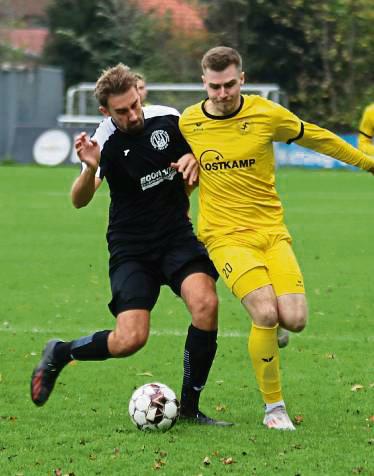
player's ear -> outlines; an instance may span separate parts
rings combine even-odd
[[[108,110],[103,106],[99,106],[99,110],[101,113],[102,114],[107,117],[111,115],[110,114]]]
[[[242,72],[240,74],[240,83],[241,85],[244,84],[245,78],[245,74],[246,73]]]

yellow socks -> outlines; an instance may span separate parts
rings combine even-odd
[[[255,372],[257,381],[265,403],[270,404],[277,402],[282,401],[280,378],[279,359],[279,352],[277,340],[277,326],[270,328],[260,327],[252,323],[252,328],[249,336],[248,345],[248,350]]]

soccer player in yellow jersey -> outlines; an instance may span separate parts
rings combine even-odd
[[[363,115],[361,119],[359,127],[358,148],[363,152],[371,156],[374,156],[374,145],[373,141],[374,135],[374,102],[365,108]]]
[[[186,109],[180,119],[180,129],[190,145],[199,165],[199,206],[198,233],[223,280],[236,297],[240,299],[253,320],[248,343],[249,353],[265,405],[264,426],[281,430],[294,430],[293,424],[287,413],[281,390],[277,335],[278,327],[298,333],[305,327],[307,320],[307,307],[302,274],[291,246],[291,238],[283,219],[283,208],[275,187],[273,141],[294,142],[370,171],[374,171],[374,161],[329,131],[303,121],[282,106],[255,95],[241,95],[241,86],[244,81],[241,58],[236,50],[226,47],[217,47],[208,51],[202,59],[203,81],[208,95],[207,99]],[[184,173],[187,163],[174,166]]]

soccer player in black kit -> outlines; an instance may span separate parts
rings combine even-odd
[[[54,339],[48,342],[43,352],[41,360],[33,372],[31,382],[31,398],[36,405],[40,406],[46,403],[53,389],[57,377],[66,364],[73,360],[102,360],[118,357],[127,357],[146,345],[150,328],[150,314],[158,298],[161,285],[166,284],[183,299],[192,317],[186,340],[184,354],[184,372],[181,396],[181,417],[197,423],[215,425],[230,424],[210,418],[199,410],[200,391],[204,388],[217,348],[217,316],[218,300],[215,289],[216,271],[203,246],[194,235],[191,222],[188,216],[189,202],[183,175],[194,176],[193,171],[187,169],[181,174],[172,167],[187,161],[191,151],[178,129],[178,112],[172,107],[154,106],[142,108],[136,86],[136,75],[122,63],[103,72],[96,83],[95,94],[100,105],[100,110],[105,117],[92,138],[82,132],[75,141],[75,147],[82,164],[82,172],[73,184],[71,194],[73,205],[77,208],[87,206],[105,177],[109,185],[111,198],[107,239],[110,256],[109,269],[112,297],[108,307],[117,320],[114,330],[105,330],[68,342]]]

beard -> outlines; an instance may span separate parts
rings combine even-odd
[[[139,120],[137,123],[133,124],[127,126],[127,128],[126,132],[131,135],[135,135],[138,134],[144,130],[144,122],[143,120]]]
[[[119,127],[120,130],[130,135],[136,135],[140,133],[144,130],[144,118],[140,117],[137,122],[133,122],[126,125],[126,127]]]

